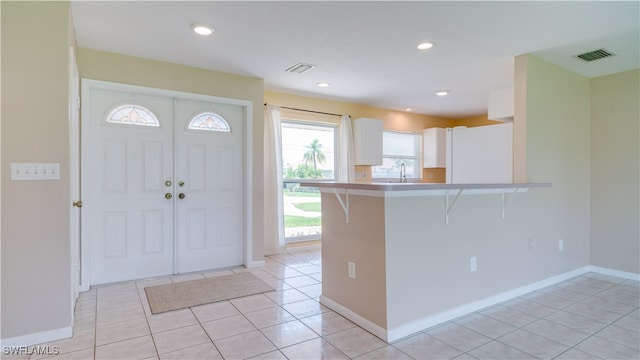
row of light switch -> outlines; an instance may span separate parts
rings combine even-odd
[[[11,180],[60,180],[60,163],[11,163]]]

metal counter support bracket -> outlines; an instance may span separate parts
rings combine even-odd
[[[459,189],[455,197],[451,203],[450,205],[449,202],[449,190],[445,195],[445,224],[449,224],[449,215],[454,205],[462,193],[464,189],[460,188],[462,189]]]
[[[505,192],[503,191],[501,195],[501,214],[503,220],[505,217],[505,211],[506,207],[510,204],[517,195],[518,193],[519,188],[515,188],[512,195],[505,200]]]
[[[344,202],[342,198],[338,193],[337,189],[334,189],[334,193],[336,196],[345,214],[346,223],[349,223],[350,218],[349,217],[350,206],[349,201],[349,194],[347,189],[345,189],[345,200]]]

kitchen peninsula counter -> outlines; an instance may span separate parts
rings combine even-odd
[[[518,217],[527,216],[525,207],[517,201],[533,194],[518,195],[534,188],[552,187],[547,183],[495,184],[361,183],[314,182],[300,182],[301,187],[318,187],[322,198],[322,294],[319,302],[351,320],[387,342],[393,341],[474,310],[480,304],[486,304],[485,298],[501,290],[488,287],[476,288],[482,283],[472,279],[479,273],[469,271],[469,257],[477,256],[478,266],[486,275],[490,270],[493,254],[483,255],[488,248],[464,245],[479,231],[496,231],[496,236],[509,236],[518,230]]]

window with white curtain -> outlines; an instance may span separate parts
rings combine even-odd
[[[281,127],[282,131],[283,201],[285,241],[287,243],[302,241],[317,240],[321,238],[321,197],[317,188],[300,187],[299,182],[305,180],[311,180],[315,181],[336,179],[337,159],[337,125],[283,119]]]
[[[399,179],[401,164],[405,164],[406,178],[421,178],[421,138],[420,134],[389,131],[383,131],[383,161],[382,165],[373,167],[373,172],[372,177],[379,179]]]

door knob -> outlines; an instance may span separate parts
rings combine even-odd
[[[185,194],[183,193],[179,193],[178,197],[181,199],[184,199],[185,198]]]
[[[172,194],[170,193],[166,193],[165,196],[166,199],[172,199]]]
[[[71,204],[75,207],[82,208],[82,201],[75,201]]]

